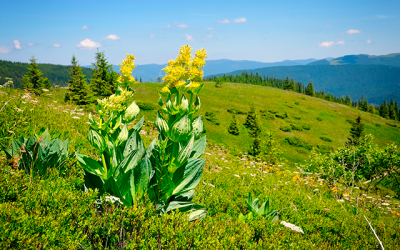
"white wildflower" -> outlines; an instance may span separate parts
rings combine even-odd
[[[254,177],[256,176],[256,174],[252,174],[250,173],[251,176]]]
[[[55,100],[52,101],[55,103],[57,103],[57,101]]]
[[[236,174],[234,174],[234,176],[240,178],[240,176]]]
[[[71,118],[76,119],[80,119],[80,117],[74,116]]]
[[[209,183],[208,184],[208,185],[215,188],[215,186],[213,184]]]
[[[385,206],[389,206],[391,204],[387,203],[381,203],[381,205]]]
[[[105,200],[114,204],[116,202],[118,202],[123,205],[123,204],[120,199],[120,198],[113,196],[107,196],[106,195]]]
[[[299,227],[293,224],[283,221],[280,222],[282,223],[279,223],[286,227],[292,230],[297,232],[302,233],[304,234],[303,230]]]
[[[50,91],[47,89],[42,89],[42,91],[46,92]]]

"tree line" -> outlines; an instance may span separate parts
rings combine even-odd
[[[296,92],[299,93],[342,104],[354,107],[360,110],[374,114],[377,114],[385,118],[400,121],[400,112],[397,101],[391,100],[389,104],[386,100],[379,106],[376,106],[372,104],[368,104],[367,98],[362,95],[359,101],[352,101],[349,95],[338,97],[326,92],[323,90],[318,92],[314,90],[312,81],[309,82],[307,86],[300,82],[296,82],[293,78],[289,79],[288,75],[285,80],[283,79],[260,75],[257,71],[254,75],[252,72],[243,71],[242,74],[230,75],[225,74],[218,76],[210,76],[204,80],[213,81],[217,83],[230,82],[250,84],[273,87]]]

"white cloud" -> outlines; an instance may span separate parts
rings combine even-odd
[[[167,29],[171,27],[170,23],[169,25],[168,25],[164,28]]]
[[[0,53],[1,53],[5,54],[10,52],[14,49],[13,48],[12,46],[3,46],[1,47],[0,48]]]
[[[78,44],[77,43],[77,47],[83,49],[94,49],[102,46],[99,44],[101,43],[95,42],[87,38],[83,40]]]
[[[358,34],[362,32],[359,30],[358,30],[351,29],[346,32],[346,33],[350,35],[354,34]]]
[[[218,23],[227,24],[231,22],[227,19],[222,19],[224,20],[219,20],[217,21]]]
[[[20,41],[19,40],[15,40],[13,41],[14,43],[14,48],[20,50],[22,49],[20,45]]]
[[[186,38],[185,39],[189,41],[194,41],[195,39],[195,37],[190,35],[186,34]]]
[[[154,38],[154,35],[152,34],[148,36],[150,37],[148,38]]]
[[[214,30],[214,28],[213,27],[209,27],[206,29],[210,30]]]
[[[120,40],[121,38],[116,35],[112,34],[109,35],[103,39],[117,40]]]
[[[177,24],[177,27],[182,28],[189,28],[189,26],[185,24]]]
[[[210,34],[206,36],[204,40],[206,42],[209,40],[213,39],[213,34]]]
[[[335,42],[331,41],[319,43],[318,46],[321,47],[329,48],[335,45],[344,45],[345,43],[345,42],[341,40],[337,42]]]
[[[35,45],[32,43],[28,43],[27,46],[29,47],[33,47]]]
[[[240,18],[235,19],[231,22],[236,23],[242,23],[247,21],[246,18],[242,17]]]
[[[88,25],[83,25],[85,26],[81,27],[81,30],[88,30],[89,29]]]
[[[369,45],[371,43],[371,39],[367,39],[366,43],[367,42]]]
[[[58,44],[56,43],[52,45],[52,47],[57,48],[61,47],[61,44]]]

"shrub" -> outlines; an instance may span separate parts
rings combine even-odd
[[[215,125],[220,125],[220,123],[216,116],[214,112],[210,111],[206,111],[205,114],[205,119]]]
[[[307,124],[302,124],[302,128],[305,130],[310,130],[310,126]]]
[[[285,113],[276,113],[275,116],[281,119],[285,119],[289,117],[287,113],[288,112],[283,112]]]
[[[158,109],[158,105],[153,103],[147,102],[140,102],[140,101],[136,103],[138,107],[142,110],[147,110],[145,111],[152,110],[156,110]]]
[[[277,114],[279,112],[275,110],[268,110],[269,113],[273,114]]]
[[[268,113],[268,111],[266,110],[260,110],[261,116],[261,118],[268,120],[275,120],[275,116],[272,114]]]
[[[327,142],[332,142],[332,139],[328,137],[322,136],[321,135],[320,139]]]
[[[239,135],[239,129],[237,123],[236,116],[234,113],[232,116],[232,121],[229,127],[228,128],[228,133],[235,135]]]
[[[22,137],[18,140],[13,139],[12,148],[7,148],[1,144],[0,145],[2,149],[5,153],[8,161],[14,168],[18,168],[34,172],[32,173],[43,175],[47,172],[48,168],[57,168],[64,171],[65,163],[68,157],[68,139],[63,141],[57,137],[53,138],[52,139],[47,129],[41,129],[39,133],[31,136],[29,138]]]
[[[290,125],[281,125],[280,128],[281,131],[287,132],[291,132],[292,128]]]
[[[320,117],[315,118],[319,121],[322,121],[322,118]]]
[[[393,127],[397,127],[397,125],[396,124],[386,123],[387,125]]]
[[[227,112],[234,114],[247,114],[247,112],[234,108],[230,108],[232,109],[228,109]]]
[[[292,129],[298,131],[302,131],[303,129],[303,127],[301,125],[295,124],[292,123],[291,126]]]
[[[301,117],[294,117],[295,120],[301,120]]]
[[[299,101],[298,103],[296,100],[295,105],[299,105]]]
[[[217,81],[219,82],[215,82],[215,87],[218,88],[222,88],[222,85],[225,83],[221,82]]]
[[[285,141],[289,143],[289,145],[293,145],[291,146],[306,148],[304,149],[311,150],[312,148],[312,146],[306,142],[301,138],[296,136],[291,136],[293,137],[287,137],[286,136]]]

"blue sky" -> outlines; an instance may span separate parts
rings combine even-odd
[[[110,63],[120,63],[127,53],[135,54],[137,64],[164,63],[176,57],[181,45],[188,44],[195,49],[205,48],[208,52],[208,59],[252,60],[266,62],[313,58],[337,57],[350,54],[361,54],[380,55],[400,52],[400,1],[343,1],[339,0],[299,1],[238,1],[234,0],[226,1],[142,1],[37,1],[33,0],[25,1],[2,1],[0,15],[0,60],[27,62],[34,55],[39,63],[50,63],[68,65],[74,53],[82,66],[93,63],[97,47],[104,52]]]

